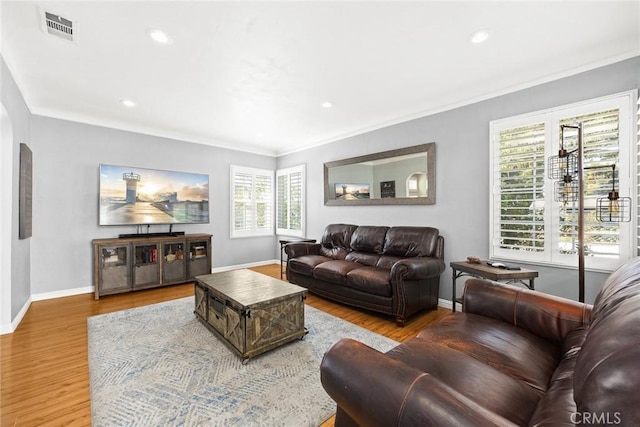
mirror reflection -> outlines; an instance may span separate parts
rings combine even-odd
[[[392,204],[435,204],[435,143],[430,143],[416,146],[327,163],[325,165],[325,205]]]

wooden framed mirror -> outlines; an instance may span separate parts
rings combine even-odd
[[[324,188],[325,206],[392,205],[426,205],[435,204],[436,188],[435,175],[435,142],[425,144],[324,163]]]

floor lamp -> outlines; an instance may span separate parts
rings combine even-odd
[[[577,246],[578,260],[578,272],[579,302],[585,302],[585,262],[584,239],[584,178],[583,173],[584,169],[603,168],[612,168],[612,189],[606,198],[598,198],[596,205],[596,219],[601,222],[629,222],[631,218],[630,213],[631,201],[629,197],[620,198],[615,186],[615,165],[583,167],[583,123],[560,126],[560,148],[557,156],[551,156],[548,160],[548,178],[557,180],[554,189],[554,197],[556,201],[567,203],[578,201],[578,242]],[[570,151],[565,150],[564,139],[565,129],[572,129],[577,131],[577,149]]]

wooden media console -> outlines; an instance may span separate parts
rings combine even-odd
[[[194,281],[195,276],[211,273],[211,234],[192,234],[176,236],[149,236],[103,239],[93,239],[95,300],[101,296]]]

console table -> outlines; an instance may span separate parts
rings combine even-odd
[[[143,235],[135,237],[99,239],[93,239],[93,270],[95,293],[95,300],[101,296],[193,281],[196,275],[211,274],[212,251],[210,234],[190,234],[175,236]]]
[[[456,312],[456,302],[461,303],[461,298],[457,298],[456,291],[456,282],[459,277],[466,276],[476,277],[496,281],[505,281],[508,283],[519,283],[528,287],[529,289],[534,290],[534,280],[539,274],[537,271],[523,268],[516,270],[512,270],[495,267],[490,266],[484,263],[472,263],[463,261],[449,263],[452,270],[452,311]],[[528,279],[528,284],[524,281]]]

